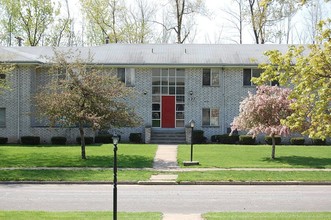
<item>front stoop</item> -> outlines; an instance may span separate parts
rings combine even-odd
[[[170,214],[167,213],[163,214],[163,220],[203,220],[203,217],[202,219],[201,214]]]

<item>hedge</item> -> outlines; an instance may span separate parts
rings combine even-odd
[[[220,135],[215,135],[211,136],[211,141],[214,142],[220,143],[223,144],[236,144],[239,140],[239,135],[236,135],[234,134],[230,136],[229,134],[224,134]]]
[[[246,145],[252,145],[256,144],[256,138],[250,135],[240,135],[239,138],[239,144]]]
[[[197,144],[201,144],[206,142],[206,137],[204,137],[204,131],[202,130],[193,130],[193,143]]]
[[[39,145],[40,143],[40,137],[38,136],[22,136],[21,139],[21,144],[30,145]]]
[[[305,139],[302,137],[294,137],[290,139],[290,143],[293,145],[304,145],[305,143]]]
[[[54,145],[65,145],[67,141],[67,138],[62,136],[55,136],[51,138],[51,143]]]
[[[84,137],[85,143],[85,145],[88,145],[93,144],[93,140],[94,142],[93,137]],[[81,139],[82,138],[78,137],[77,136],[76,141],[77,144],[81,144]]]
[[[270,136],[265,136],[265,141],[268,145],[272,145],[272,137]],[[279,136],[275,136],[275,144],[277,145],[281,144],[281,137]]]
[[[0,137],[0,144],[6,144],[8,142],[8,138],[4,137]]]
[[[326,139],[315,139],[317,138],[313,139],[312,140],[313,145],[326,145]]]
[[[135,143],[142,143],[142,134],[140,133],[130,133],[129,140],[130,142]]]
[[[113,143],[112,136],[111,134],[102,134],[95,136],[95,143],[102,143],[104,144]]]

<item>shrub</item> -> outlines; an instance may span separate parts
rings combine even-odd
[[[313,145],[326,145],[326,139],[322,140],[324,139],[315,139],[317,138],[314,139],[313,137],[312,141]]]
[[[129,140],[130,142],[135,143],[142,143],[142,134],[140,133],[130,133]]]
[[[239,135],[232,134],[234,135],[229,136],[229,134],[223,134],[221,135],[215,135],[211,136],[211,141],[214,142],[215,142],[223,144],[236,144],[239,140]]]
[[[95,143],[103,143],[105,144],[114,142],[112,140],[112,135],[110,134],[102,134],[95,136]]]
[[[256,144],[256,138],[250,135],[240,135],[239,138],[239,144],[246,145],[252,145]]]
[[[294,137],[290,139],[290,143],[293,145],[304,145],[305,141],[306,140],[302,137]]]
[[[93,140],[94,142],[93,137],[84,137],[85,143],[85,145],[88,145],[93,144]],[[82,138],[78,137],[76,139],[77,144],[81,144],[81,139]]]
[[[193,143],[197,144],[201,144],[206,142],[206,137],[204,137],[204,131],[200,130],[193,130]]]
[[[65,145],[67,140],[67,138],[62,136],[55,136],[51,138],[51,143],[54,145]]]
[[[265,136],[265,141],[268,145],[272,145],[272,137],[270,136]],[[279,136],[275,136],[275,144],[277,145],[281,144],[281,137]]]
[[[38,136],[22,136],[21,139],[21,144],[30,145],[39,145],[40,143],[40,137]]]
[[[8,142],[8,138],[4,137],[0,137],[0,144],[6,144]]]

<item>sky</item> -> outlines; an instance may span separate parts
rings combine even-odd
[[[224,10],[233,8],[236,6],[233,0],[204,0],[208,12],[207,16],[203,16],[197,15],[195,19],[197,23],[197,30],[193,41],[187,43],[238,43],[239,39],[238,34],[231,24],[226,18],[226,14]],[[248,44],[254,43],[254,38],[250,27],[246,24],[244,27],[243,43]],[[304,13],[298,13],[298,15],[294,17],[294,27],[300,31],[297,32],[304,31],[305,26],[302,23],[305,16]],[[70,0],[69,3],[71,8],[75,9],[80,7],[79,0]],[[331,3],[330,1],[324,9],[331,18]],[[80,17],[78,10],[73,10],[74,17]],[[155,0],[146,0],[154,3],[157,1]],[[129,3],[135,0],[124,0]],[[166,0],[157,0],[158,1],[168,1]],[[293,34],[293,40],[295,37]]]

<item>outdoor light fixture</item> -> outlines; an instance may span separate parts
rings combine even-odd
[[[188,93],[191,95],[193,95],[193,91],[192,90]]]
[[[117,220],[117,145],[119,141],[119,138],[115,133],[112,138],[113,139],[114,151],[114,157],[113,162],[114,160],[113,169],[113,173],[114,177],[113,182],[113,220]]]
[[[199,161],[193,161],[193,133],[195,125],[195,121],[193,119],[189,121],[189,126],[191,129],[191,150],[190,161],[185,161],[183,162],[184,166],[197,165],[199,165]]]

